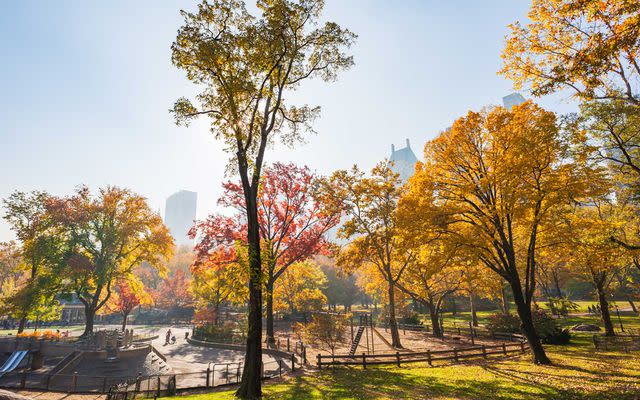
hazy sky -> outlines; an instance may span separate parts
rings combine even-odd
[[[166,197],[182,188],[199,192],[198,217],[203,217],[215,208],[227,159],[220,143],[215,141],[204,120],[185,128],[175,126],[168,111],[175,99],[196,92],[180,71],[171,65],[169,48],[181,23],[179,8],[195,9],[196,1],[24,1],[4,2],[0,20],[0,171],[0,198],[4,198],[13,191],[43,189],[59,195],[68,194],[79,184],[88,184],[92,189],[109,184],[127,187],[147,197],[153,209],[163,209]],[[325,16],[360,35],[352,51],[357,65],[333,83],[309,82],[296,94],[295,99],[322,106],[322,114],[315,126],[319,133],[294,150],[278,148],[268,150],[267,162],[278,160],[305,163],[322,174],[357,163],[367,169],[389,155],[392,142],[401,148],[408,137],[417,156],[421,158],[423,144],[467,110],[500,103],[501,97],[512,92],[511,83],[496,74],[501,65],[500,53],[509,22],[525,20],[529,1],[517,0],[327,0]],[[563,113],[574,110],[574,105],[555,97],[538,100],[547,108]],[[0,241],[14,237],[3,220],[0,224]]]

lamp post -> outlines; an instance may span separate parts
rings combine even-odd
[[[625,332],[621,319],[619,311],[619,309],[618,305],[615,305],[617,317],[619,322],[620,326],[622,332]]]

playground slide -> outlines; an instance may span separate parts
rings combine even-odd
[[[9,358],[0,369],[0,378],[5,374],[10,372],[17,368],[18,366],[26,356],[28,354],[28,350],[22,350],[18,351],[14,351]]]

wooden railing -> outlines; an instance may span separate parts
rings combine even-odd
[[[640,336],[634,335],[628,335],[618,334],[615,336],[593,335],[593,342],[596,350],[611,351],[622,351],[627,352],[640,350]]]
[[[400,367],[404,363],[408,363],[425,362],[432,366],[434,361],[450,361],[459,362],[460,360],[472,358],[487,358],[491,355],[507,355],[517,353],[524,353],[529,349],[529,345],[523,341],[515,343],[504,343],[500,345],[489,345],[473,346],[465,348],[456,348],[449,350],[439,350],[419,352],[376,354],[346,355],[317,355],[317,367],[321,369],[324,366],[359,365],[365,368],[370,365],[374,365],[395,364]]]

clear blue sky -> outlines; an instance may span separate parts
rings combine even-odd
[[[199,192],[198,214],[200,218],[215,209],[227,158],[202,121],[187,128],[175,127],[168,111],[176,98],[194,93],[194,88],[170,62],[170,46],[181,23],[179,8],[194,9],[197,3],[186,1],[22,1],[5,2],[0,17],[0,156],[0,197],[4,198],[13,191],[42,189],[61,195],[69,193],[79,184],[88,184],[92,189],[109,184],[127,187],[147,197],[154,210],[162,208],[166,197],[182,188]],[[509,22],[526,19],[528,0],[446,0],[327,0],[325,16],[360,35],[353,51],[356,65],[335,83],[310,82],[294,98],[324,108],[316,126],[318,134],[293,151],[280,148],[270,149],[267,162],[278,160],[305,163],[322,174],[357,163],[367,169],[389,155],[391,142],[401,147],[408,137],[419,159],[424,143],[468,110],[500,103],[501,97],[511,92],[511,83],[496,74],[501,64],[500,53]],[[557,97],[539,99],[542,105],[558,112],[573,111],[574,105]],[[13,236],[4,222],[0,222],[0,240],[9,240]]]

